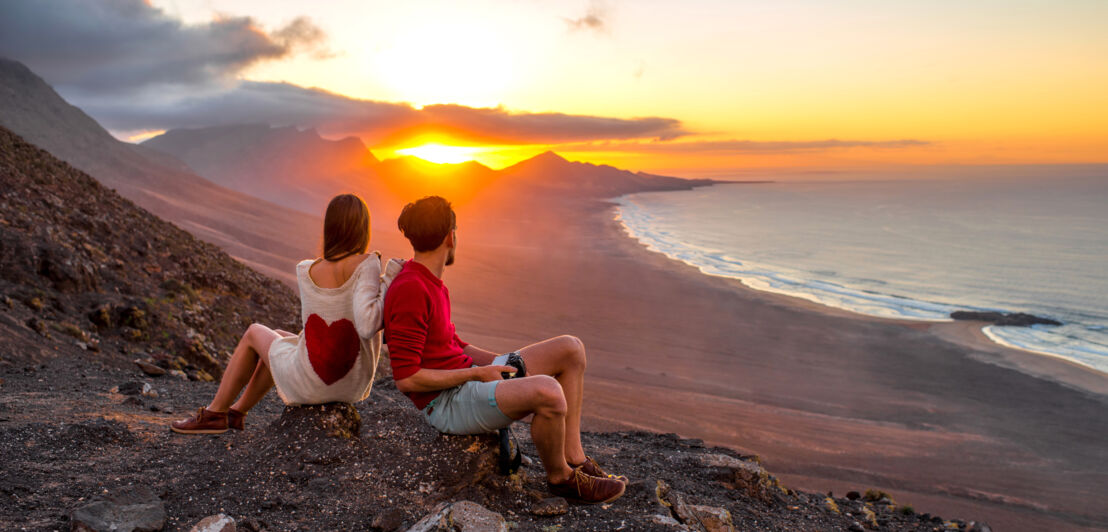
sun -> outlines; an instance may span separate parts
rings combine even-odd
[[[396,153],[400,154],[413,156],[433,163],[442,164],[456,164],[474,160],[475,156],[480,150],[480,148],[444,145],[435,143],[429,143],[414,147],[396,150]]]

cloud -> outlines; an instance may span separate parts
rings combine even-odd
[[[934,145],[930,141],[911,139],[885,140],[850,140],[828,139],[808,141],[763,141],[741,140],[671,142],[599,142],[581,143],[559,147],[560,150],[569,152],[596,151],[647,153],[695,153],[728,155],[754,153],[780,153],[818,151],[845,148],[860,148],[891,149],[927,146]]]
[[[396,141],[426,133],[445,133],[459,140],[477,143],[518,144],[546,144],[614,139],[674,139],[686,134],[679,120],[657,117],[631,118],[627,119],[557,113],[512,112],[503,108],[476,108],[458,105],[432,105],[417,109],[407,104],[355,99],[318,89],[311,89],[285,83],[246,81],[229,90],[167,99],[162,95],[149,101],[138,99],[98,98],[81,101],[80,106],[107,127],[117,131],[153,130],[253,123],[315,127],[326,135],[357,135],[370,145]]]
[[[585,15],[575,19],[564,19],[571,31],[590,30],[599,33],[606,33],[608,28],[606,21],[609,16],[609,11],[604,3],[594,0],[590,2]]]
[[[301,51],[326,54],[324,32],[303,16],[269,34],[248,17],[221,17],[204,24],[188,25],[141,0],[111,0],[89,1],[63,0],[0,0],[0,54],[23,62],[56,86],[87,94],[133,92],[150,86],[181,85],[206,85],[231,80],[246,67],[260,61],[282,58]]]

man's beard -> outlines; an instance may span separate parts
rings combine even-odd
[[[448,255],[445,264],[447,266],[454,264],[455,258],[455,252],[454,248],[451,248],[448,253]]]

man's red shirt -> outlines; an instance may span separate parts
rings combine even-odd
[[[448,290],[443,282],[424,266],[413,260],[408,259],[389,287],[385,296],[383,328],[395,382],[411,376],[422,368],[451,370],[471,367],[474,360],[463,351],[467,344],[459,339],[451,319],[451,308]],[[414,392],[406,394],[421,410],[441,392]]]

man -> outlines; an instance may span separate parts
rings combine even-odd
[[[424,414],[424,418],[441,433],[470,434],[496,431],[532,413],[531,434],[545,469],[550,489],[554,494],[588,503],[610,502],[623,495],[627,479],[608,475],[583,451],[580,435],[581,406],[586,359],[583,343],[573,336],[560,336],[519,349],[529,376],[503,381],[502,374],[516,369],[502,364],[508,358],[466,343],[459,338],[452,323],[449,293],[441,278],[446,266],[453,264],[457,243],[456,216],[447,200],[434,195],[405,206],[397,226],[414,247],[414,258],[406,262],[385,296],[383,328],[397,388],[406,394]]]

